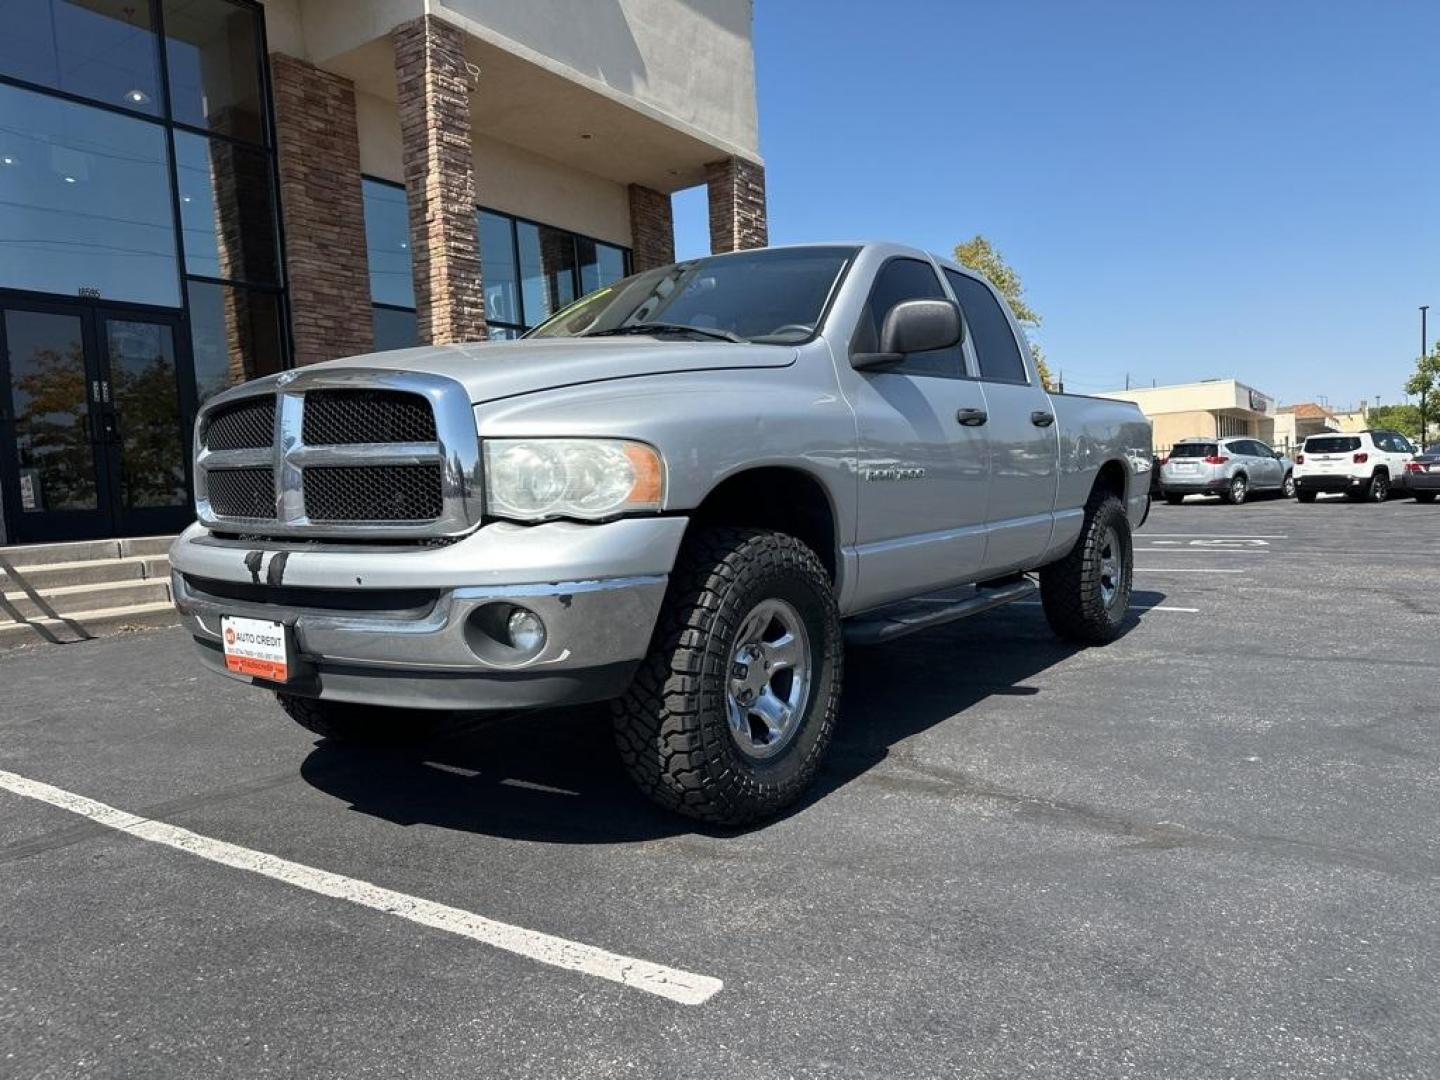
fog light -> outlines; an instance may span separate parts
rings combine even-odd
[[[543,622],[538,615],[524,608],[515,607],[507,619],[506,630],[510,643],[515,648],[526,653],[537,653],[546,642],[546,631]]]

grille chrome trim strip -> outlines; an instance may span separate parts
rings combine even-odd
[[[374,537],[377,541],[459,536],[481,524],[483,507],[480,451],[470,396],[460,382],[438,374],[354,368],[336,370],[290,371],[238,387],[217,396],[200,409],[195,428],[196,463],[195,476],[197,518],[204,527],[276,537]],[[405,522],[311,521],[305,514],[303,469],[308,466],[339,465],[413,465],[438,463],[441,467],[441,515],[434,520]],[[303,441],[304,399],[308,391],[338,388],[384,389],[414,394],[427,399],[433,412],[438,440],[432,443],[357,443],[311,446]],[[216,514],[210,503],[206,476],[209,469],[270,466],[275,479],[276,517],[263,519],[237,518]],[[276,397],[275,437],[271,448],[215,452],[205,448],[206,424],[215,411],[250,397]]]

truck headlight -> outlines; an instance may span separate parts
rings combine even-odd
[[[484,497],[489,515],[526,520],[557,518],[601,519],[628,512],[660,510],[663,502],[664,474],[662,458],[654,448],[631,440],[583,439],[488,439],[482,443],[485,477]]]

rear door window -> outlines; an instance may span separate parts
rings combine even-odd
[[[945,274],[963,313],[976,355],[982,380],[1025,384],[1029,380],[1017,341],[1004,311],[987,285],[973,278],[946,269]]]
[[[852,353],[871,352],[878,350],[881,327],[891,309],[901,302],[919,299],[947,299],[933,267],[928,263],[913,258],[895,258],[886,263],[879,272],[852,340]],[[957,378],[964,376],[964,359],[962,347],[958,344],[949,348],[907,355],[901,363],[886,370],[906,375]]]
[[[1199,459],[1215,455],[1217,451],[1217,443],[1185,443],[1174,446],[1170,453],[1170,459]]]
[[[1353,436],[1330,436],[1326,437],[1312,437],[1307,440],[1304,447],[1305,452],[1311,454],[1326,454],[1345,453],[1359,450],[1361,445],[1360,438]]]

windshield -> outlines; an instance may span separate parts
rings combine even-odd
[[[561,311],[526,336],[533,337],[575,337],[636,333],[792,345],[815,335],[829,299],[856,249],[845,246],[761,250],[697,259],[642,272],[594,292]]]
[[[1304,448],[1305,453],[1319,454],[1342,453],[1357,450],[1362,446],[1358,437],[1332,436],[1328,437],[1310,437],[1306,442]]]

